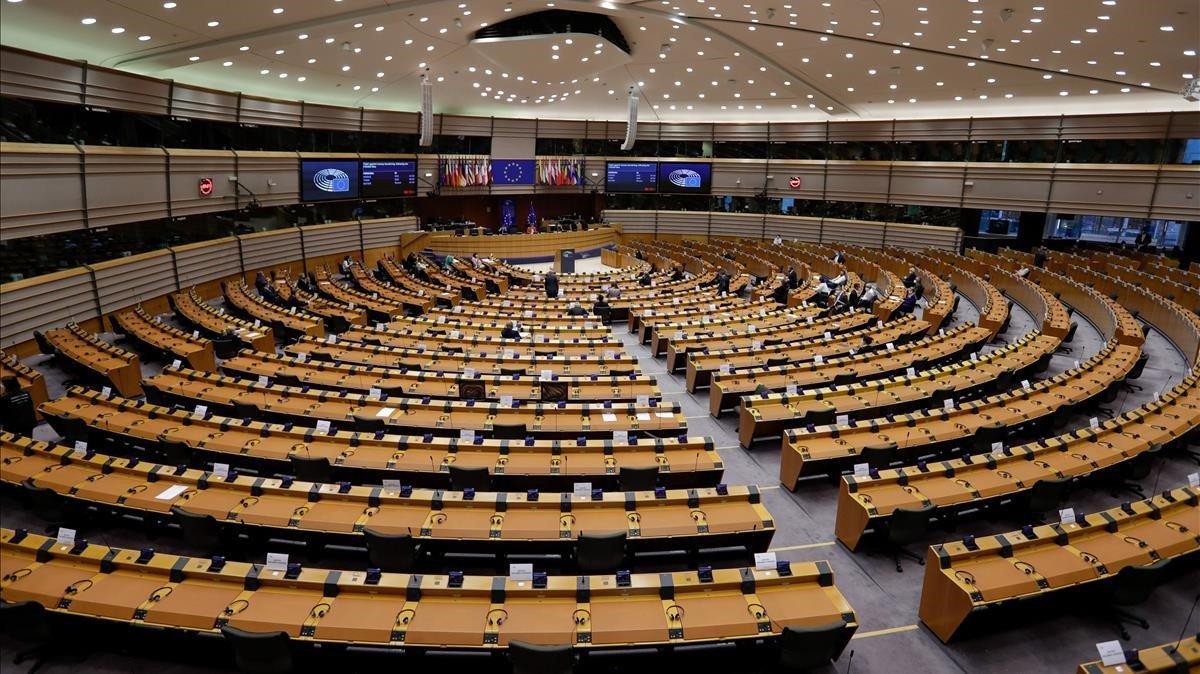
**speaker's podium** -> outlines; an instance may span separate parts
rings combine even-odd
[[[575,249],[561,249],[558,253],[554,260],[554,269],[556,273],[575,273]]]

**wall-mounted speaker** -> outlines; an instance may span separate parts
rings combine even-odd
[[[621,151],[628,151],[632,149],[636,141],[637,132],[638,98],[632,86],[629,90],[628,107],[627,128],[624,142],[621,147]]]
[[[421,84],[421,100],[420,131],[419,146],[426,147],[432,145],[432,123],[433,119],[432,106],[432,82],[424,77]]]

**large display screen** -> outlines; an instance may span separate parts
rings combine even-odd
[[[302,159],[300,173],[301,197],[304,202],[327,200],[352,199],[359,197],[359,161],[319,160]]]
[[[692,163],[660,162],[658,170],[658,190],[662,193],[697,194],[707,194],[711,192],[711,163]]]
[[[361,194],[363,198],[410,196],[416,195],[416,160],[388,161],[370,161],[364,160],[362,164],[361,179]]]
[[[653,192],[657,191],[658,173],[656,162],[608,162],[606,166],[606,192],[615,193],[632,193]]]

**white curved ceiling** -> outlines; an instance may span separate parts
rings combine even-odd
[[[419,108],[419,77],[426,72],[435,82],[436,113],[579,119],[622,119],[626,88],[634,86],[641,96],[641,119],[668,121],[739,121],[978,116],[1198,109],[1178,93],[1200,70],[1200,0],[666,0],[596,2],[515,0],[208,0],[5,0],[0,6],[3,44],[188,83],[284,99],[409,111]],[[526,67],[500,68],[468,42],[480,26],[552,7],[609,14],[631,44],[632,59],[605,60],[601,71],[580,44],[541,40],[529,52]],[[577,69],[545,66],[556,52],[579,60]]]

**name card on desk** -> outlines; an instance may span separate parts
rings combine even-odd
[[[548,369],[544,369],[540,371],[540,375],[539,377],[540,381],[553,381],[553,371]]]
[[[613,443],[619,445],[623,445],[628,444],[628,431],[622,430],[613,431]]]
[[[230,468],[228,463],[214,463],[212,472],[214,476],[225,480],[228,477]]]
[[[534,335],[533,339],[535,343],[543,344],[547,341],[545,336],[541,334],[536,334],[538,335]]]
[[[723,374],[728,374],[731,370],[731,365],[727,363],[723,363],[725,364],[720,365],[719,371]]]
[[[516,563],[509,565],[509,579],[515,581],[532,581],[533,577],[533,565],[530,563]]]
[[[1076,517],[1073,508],[1066,508],[1059,511],[1060,523],[1066,525],[1071,525],[1076,523]]]
[[[194,409],[194,415],[202,418],[206,416],[208,411],[207,406],[203,405],[196,405]]]
[[[516,358],[516,352],[512,350],[506,349],[503,353],[502,359],[512,359]]]
[[[269,377],[260,375],[257,380],[257,383],[261,386],[269,386]]]
[[[168,501],[176,498],[187,490],[188,486],[183,484],[177,484],[169,487],[154,497],[157,500],[161,500]]]
[[[328,434],[331,428],[331,423],[327,420],[318,420],[316,423],[316,430],[321,433]]]
[[[1194,488],[1200,488],[1200,473],[1194,472],[1187,475],[1188,485]]]
[[[806,319],[807,324],[813,324],[814,320],[815,319],[811,316],[807,316]]]
[[[756,350],[760,350],[762,347],[762,342],[759,340],[753,340],[752,343],[752,349]]]
[[[74,546],[76,535],[76,530],[63,527],[60,527],[56,536],[56,542],[65,545]]]
[[[377,412],[375,416],[378,418],[386,418],[391,416],[397,409],[389,407],[384,407]]]
[[[329,344],[336,344],[337,342],[337,336],[332,334],[327,336],[326,341]]]
[[[749,333],[756,333],[758,327],[754,324],[750,324],[746,326]]]
[[[261,327],[261,323],[260,319],[255,318],[257,319],[254,319],[254,325],[256,328]]]
[[[814,354],[814,362],[817,364],[821,364],[824,362],[824,358],[822,355],[818,354]]]
[[[1027,380],[1022,380],[1021,385],[1022,383],[1022,388],[1027,389],[1031,388],[1029,380],[1025,379]]]
[[[474,431],[470,429],[460,429],[459,437],[460,441],[465,441],[470,442],[474,441]]]
[[[573,485],[573,489],[572,494],[575,499],[589,500],[592,490],[592,483],[588,482],[575,482]]]
[[[948,410],[952,410],[955,406],[955,401],[951,398],[949,398],[944,401],[943,405],[944,409]]]
[[[1091,417],[1089,420],[1089,425],[1091,429],[1096,429],[1100,427],[1100,421],[1098,417]]]
[[[112,391],[111,387],[105,386],[106,387],[102,387],[101,391],[102,395],[107,396],[111,396],[112,392]]]
[[[172,367],[176,369],[181,368],[182,364],[181,360],[177,359],[174,359],[172,363]]]
[[[610,412],[603,412],[602,417],[603,421],[608,422],[614,422],[618,419],[615,414]]]
[[[841,414],[836,416],[835,421],[835,425],[849,425],[849,414]]]
[[[616,351],[606,350],[603,353],[603,358],[606,360],[611,360],[616,358]]]
[[[500,402],[501,406],[506,407],[511,407],[513,403],[513,395],[501,395]]]
[[[1002,452],[1004,447],[1003,441],[992,442],[991,449],[992,452]]]
[[[448,335],[450,339],[456,340],[461,338],[462,334],[459,330],[452,330]]]
[[[268,552],[266,556],[266,568],[273,571],[287,571],[289,557],[287,553],[274,553]]]
[[[896,347],[894,343],[890,342],[889,341],[886,345],[886,347],[887,351],[892,352],[894,352]]]
[[[369,388],[368,395],[370,397],[378,399],[382,397],[382,390],[378,388],[373,387]]]
[[[1120,641],[1114,640],[1115,641],[1102,642],[1095,644],[1101,659],[1102,664],[1106,666],[1110,666],[1126,664],[1126,660],[1124,650]]]
[[[387,327],[385,323],[377,323],[379,322],[375,323],[375,329],[379,331],[383,331]]]
[[[773,552],[754,553],[755,570],[770,571],[777,569],[777,555]]]
[[[635,417],[640,421],[651,421],[651,415],[647,412],[638,412]]]
[[[798,394],[799,388],[797,385],[787,385],[785,390],[788,395],[794,395]]]
[[[193,339],[198,339],[200,338],[200,334],[199,330],[194,330],[192,334]]]
[[[906,371],[908,376],[911,377],[915,377],[917,373],[916,372],[915,368],[909,367]]]
[[[675,331],[672,338],[677,341],[682,340],[686,337],[683,331]]]
[[[393,479],[383,479],[382,482],[382,486],[385,490],[394,491],[398,492],[401,488],[401,481]]]
[[[858,478],[865,478],[869,476],[869,463],[858,463],[853,466],[854,476]]]
[[[649,403],[649,395],[637,395],[636,398],[636,404],[639,406],[647,406]]]
[[[832,338],[832,334],[830,331],[826,331],[823,333],[824,339],[828,340]]]
[[[307,353],[302,353],[297,354],[296,358],[297,362],[301,363],[305,363],[308,359]]]

